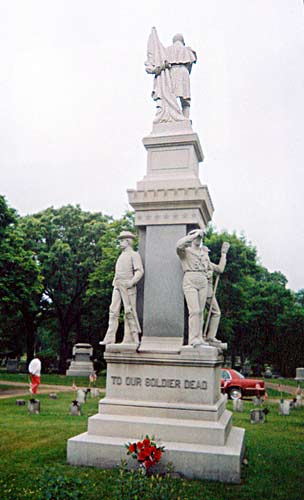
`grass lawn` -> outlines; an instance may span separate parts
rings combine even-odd
[[[293,397],[293,395],[285,392],[278,391],[274,389],[270,388],[267,388],[267,392],[268,398],[273,399],[281,399],[282,396],[285,399],[289,399],[290,401]]]
[[[89,387],[89,377],[74,377],[62,375],[54,374],[41,374],[41,383],[44,384],[57,385],[72,386],[73,382],[80,387]],[[13,373],[8,373],[5,371],[0,371],[0,380],[10,382],[24,382],[28,383],[29,379],[29,374]],[[106,375],[102,375],[97,378],[96,386],[101,388],[105,387],[106,379]]]
[[[264,381],[267,382],[275,384],[287,385],[297,387],[299,383],[293,379],[283,378],[264,378]],[[303,387],[304,386],[303,382],[301,386]]]
[[[249,423],[249,411],[253,406],[251,402],[245,402],[245,413],[234,413],[234,425],[246,427],[246,441],[248,465],[244,466],[241,485],[228,485],[207,481],[190,481],[182,479],[171,479],[171,492],[163,496],[155,496],[156,486],[151,479],[148,480],[154,494],[136,496],[136,492],[130,496],[123,497],[116,492],[120,481],[119,470],[106,471],[83,467],[74,468],[66,464],[66,442],[68,438],[87,430],[87,418],[97,412],[98,399],[89,399],[84,406],[84,414],[80,417],[68,416],[68,406],[75,393],[60,393],[57,400],[52,400],[46,395],[38,395],[41,402],[41,415],[27,415],[27,407],[16,407],[14,398],[0,400],[0,427],[1,431],[0,450],[0,500],[44,500],[48,499],[113,500],[133,499],[182,500],[303,500],[304,434],[304,408],[293,411],[289,417],[278,416],[276,404],[269,404],[270,411],[266,423],[253,425]],[[228,402],[228,409],[232,408],[232,402]]]
[[[2,391],[3,392],[4,392],[11,389],[13,387],[9,385],[0,385],[0,395]]]

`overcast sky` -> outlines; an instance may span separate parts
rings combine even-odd
[[[304,107],[304,9],[302,0],[193,0],[189,2],[178,0],[117,0],[113,2],[98,0],[0,0],[0,191],[20,214],[34,213],[48,207],[79,203],[83,209],[119,216],[128,208],[126,189],[135,187],[146,171],[146,153],[141,139],[150,133],[155,107],[151,97],[152,77],[144,72],[147,40],[152,26],[156,26],[162,43],[168,46],[175,32],[183,32],[186,41],[199,55],[191,75],[193,129],[199,134],[205,157],[200,173],[201,182],[208,185],[215,208],[214,222],[218,229],[242,231],[257,248],[262,262],[269,270],[280,270],[285,274],[292,289],[304,288],[303,159]]]

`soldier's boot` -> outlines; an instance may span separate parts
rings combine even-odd
[[[133,311],[132,307],[130,310],[128,310],[125,314],[128,324],[130,335],[131,342],[138,344],[139,344],[139,334],[137,322],[135,320],[133,312]],[[122,341],[125,342],[125,339]]]
[[[106,345],[110,344],[115,343],[116,337],[116,332],[118,328],[118,316],[116,313],[110,312],[109,317],[109,322],[107,331],[105,336],[103,340],[98,343],[101,345]]]
[[[202,323],[201,314],[200,310],[198,310],[192,309],[189,315],[189,339],[188,344],[192,346],[192,347],[207,346],[208,348],[209,344],[203,339],[202,332]]]

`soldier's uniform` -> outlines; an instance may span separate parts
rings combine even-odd
[[[215,338],[221,315],[220,309],[215,297],[212,302],[213,290],[213,272],[221,273],[224,271],[226,263],[226,254],[222,253],[219,264],[212,263],[209,258],[209,250],[206,246],[195,248],[190,246],[193,240],[193,235],[188,235],[178,240],[176,249],[181,261],[182,268],[184,272],[183,285],[183,289],[189,313],[189,344],[194,346],[207,343],[203,338],[203,330],[204,310],[206,305],[211,308],[211,317],[207,334],[207,341],[221,343]]]
[[[204,311],[207,298],[208,282],[207,275],[209,264],[209,258],[202,248],[195,250],[189,246],[193,240],[187,236],[180,239],[177,243],[177,252],[181,262],[182,268],[184,272],[183,285],[183,289],[189,313],[189,345],[203,344],[202,336],[203,320]]]
[[[113,288],[112,299],[109,312],[109,322],[107,331],[104,339],[101,344],[115,343],[115,338],[119,323],[119,316],[122,302],[124,309],[125,323],[123,343],[139,343],[139,334],[141,331],[136,310],[136,285],[142,277],[144,273],[142,261],[139,253],[133,250],[132,246],[127,246],[120,255],[116,263],[114,280],[112,284]]]

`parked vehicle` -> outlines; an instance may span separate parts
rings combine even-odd
[[[232,369],[226,368],[221,368],[221,390],[223,393],[227,393],[229,398],[235,400],[244,397],[263,396],[265,393],[265,385],[263,379],[256,379],[246,378],[241,374],[237,371]]]

